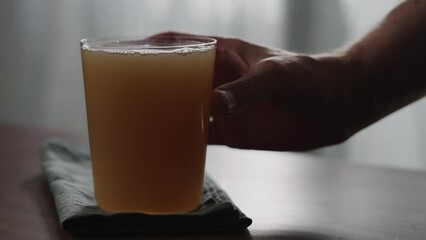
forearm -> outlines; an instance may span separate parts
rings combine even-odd
[[[396,110],[426,95],[426,0],[410,0],[403,3],[392,11],[377,28],[346,51],[343,57],[348,64],[349,71],[352,75],[350,82],[350,99],[348,100],[351,122],[354,131],[358,130]]]

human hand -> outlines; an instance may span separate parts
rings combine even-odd
[[[351,126],[349,109],[350,101],[350,78],[344,62],[341,58],[328,56],[318,57],[295,54],[279,50],[261,47],[236,39],[217,38],[219,43],[217,54],[215,86],[213,93],[213,109],[212,113],[214,120],[211,125],[210,142],[214,144],[224,144],[232,147],[243,148],[273,150],[306,150],[339,143],[350,137],[355,131]]]
[[[347,139],[352,133],[348,125],[348,95],[346,84],[348,77],[344,62],[339,56],[310,56],[291,53],[278,49],[268,48],[256,45],[237,39],[230,38],[214,37],[218,41],[215,68],[214,88],[212,99],[212,111],[213,121],[210,127],[209,143],[214,144],[221,144],[238,148],[274,150],[306,150],[341,142]],[[187,34],[168,32],[159,35],[174,36],[178,37]]]

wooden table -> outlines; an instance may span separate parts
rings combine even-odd
[[[213,146],[209,148],[207,170],[228,193],[234,201],[253,221],[248,231],[240,233],[156,235],[134,237],[130,239],[244,239],[277,240],[376,239],[404,240],[426,239],[426,173],[359,166],[346,164],[301,153],[291,153],[236,150],[224,147]],[[22,240],[71,239],[75,239],[60,228],[51,194],[40,167],[39,146],[44,139],[58,134],[49,131],[0,125],[0,239]]]

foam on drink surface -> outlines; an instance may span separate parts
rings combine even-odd
[[[135,55],[135,54],[142,55],[158,55],[169,54],[186,55],[196,53],[201,53],[215,49],[215,45],[213,44],[198,45],[202,42],[193,42],[177,44],[176,46],[166,46],[144,43],[146,41],[148,42],[150,40],[131,41],[101,41],[95,42],[88,44],[86,40],[84,40],[81,42],[83,50],[95,52],[100,52],[112,54]]]

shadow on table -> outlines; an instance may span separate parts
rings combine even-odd
[[[263,236],[252,236],[251,239],[254,240],[345,240],[344,238],[332,236],[329,236],[316,233],[309,232],[295,231],[285,231],[287,232],[278,233],[266,234]]]
[[[122,237],[96,238],[94,239],[127,240],[135,240],[139,239],[156,240],[198,240],[213,240],[217,239],[224,240],[345,240],[344,238],[332,237],[314,233],[304,232],[287,232],[272,234],[267,234],[260,236],[252,236],[248,230],[243,231],[233,232],[206,233],[189,233],[157,234],[147,234],[135,236],[128,236],[124,238]],[[80,240],[89,240],[94,238],[77,238]]]

